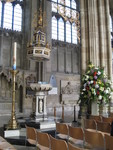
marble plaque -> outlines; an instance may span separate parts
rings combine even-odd
[[[62,103],[66,104],[71,103],[75,103],[73,104],[77,103],[78,98],[79,100],[80,86],[80,81],[69,81],[61,80],[61,97]]]

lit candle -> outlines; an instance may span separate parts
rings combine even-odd
[[[16,54],[17,48],[17,44],[18,43],[14,42],[14,46],[13,55],[13,70],[16,70]]]

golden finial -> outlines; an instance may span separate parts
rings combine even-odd
[[[39,11],[39,15],[38,22],[38,26],[42,26],[43,21],[42,16],[42,10],[40,5]]]

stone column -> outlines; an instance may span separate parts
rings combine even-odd
[[[112,60],[111,56],[112,56],[111,52],[112,52],[110,45],[110,36],[109,17],[109,1],[107,0],[81,0],[80,3],[81,24],[81,56],[82,66],[81,64],[82,74],[86,69],[86,67],[88,63],[88,61],[90,61],[96,66],[100,66],[105,67],[105,70],[109,77],[111,77],[112,69]]]
[[[84,0],[80,0],[80,5],[81,9],[80,7],[81,22],[81,64],[82,72],[85,72],[86,68],[86,41],[85,38],[86,40],[85,29],[86,31],[85,24],[85,14],[86,16],[85,12],[85,8],[84,4],[85,6],[85,1]]]
[[[106,15],[106,19],[105,17],[106,21],[106,34],[108,41],[107,45],[108,53],[108,73],[111,79],[112,79],[112,54],[111,43],[111,39],[110,26],[110,21],[109,17],[110,11],[109,4],[109,0],[106,0],[105,3],[105,11],[107,12]]]
[[[80,0],[80,6],[81,24],[81,59],[82,63],[81,68],[81,72],[84,73],[86,69],[88,62],[89,61],[90,61],[96,66],[104,67],[105,69],[105,71],[110,79],[112,76],[112,53],[111,46],[110,42],[111,42],[110,36],[109,13],[110,15],[109,8],[109,0]],[[93,105],[93,108],[95,108],[98,106]]]

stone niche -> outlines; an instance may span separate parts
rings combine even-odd
[[[71,81],[61,80],[61,102],[64,104],[76,104],[78,99],[79,99],[80,87],[80,81]]]

